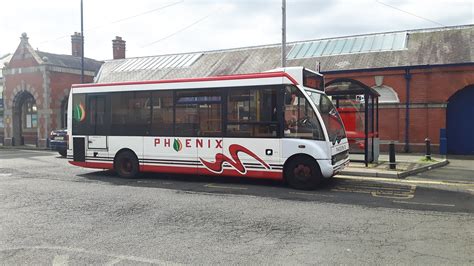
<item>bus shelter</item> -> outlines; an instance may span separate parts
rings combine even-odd
[[[343,121],[350,147],[351,161],[364,162],[367,167],[369,163],[378,162],[379,150],[379,93],[375,90],[358,81],[350,79],[336,79],[326,84],[326,94],[331,97],[339,112]]]

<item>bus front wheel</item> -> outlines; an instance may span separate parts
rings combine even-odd
[[[290,187],[297,189],[306,190],[312,190],[318,187],[322,180],[322,176],[321,172],[317,163],[314,159],[307,156],[299,156],[292,159],[285,167],[285,178]]]
[[[125,178],[134,178],[138,175],[139,169],[139,164],[138,160],[136,156],[133,152],[129,151],[123,151],[118,154],[115,159],[114,166],[115,171],[117,172],[120,177]]]

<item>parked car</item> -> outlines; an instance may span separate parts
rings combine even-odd
[[[53,150],[58,151],[58,152],[61,156],[66,157],[67,153],[68,143],[68,136],[67,129],[61,129],[57,130],[53,130],[50,134],[50,146],[51,150]]]

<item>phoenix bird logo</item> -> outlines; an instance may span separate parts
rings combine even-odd
[[[81,122],[85,120],[86,115],[85,108],[83,104],[84,103],[80,103],[76,105],[73,110],[73,117],[76,121]]]
[[[215,173],[223,173],[223,166],[224,162],[227,162],[241,174],[246,174],[247,170],[240,160],[238,153],[242,152],[254,158],[264,166],[265,168],[270,169],[270,166],[266,163],[254,153],[248,149],[244,147],[237,144],[233,144],[229,146],[229,152],[231,156],[231,159],[225,155],[221,153],[216,154],[215,158],[215,162],[210,162],[206,161],[201,158],[199,158],[202,163],[211,171]]]

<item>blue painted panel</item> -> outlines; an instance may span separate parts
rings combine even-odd
[[[448,153],[453,154],[474,155],[474,86],[470,86],[458,92],[450,98],[447,109],[447,137]]]

